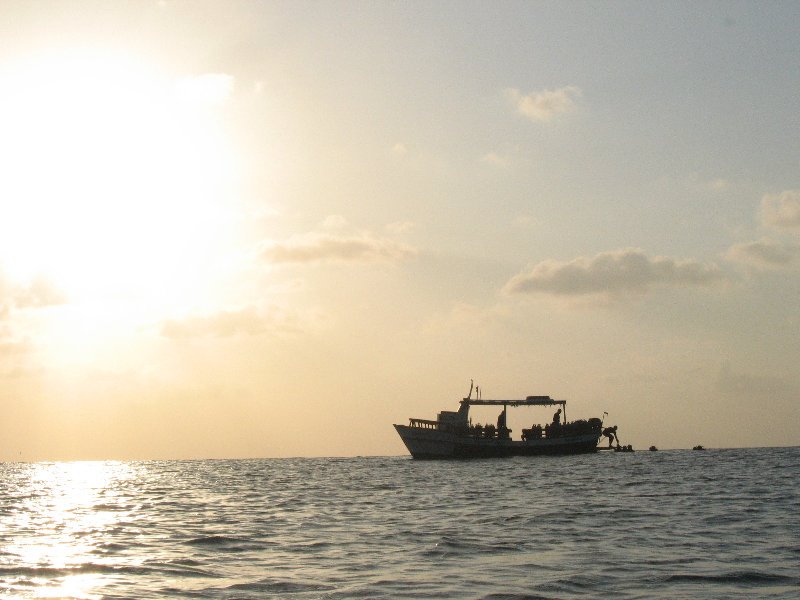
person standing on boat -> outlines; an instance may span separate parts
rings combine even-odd
[[[503,410],[499,415],[497,419],[497,426],[498,438],[505,439],[509,437],[509,431],[507,427],[506,414],[505,406]]]
[[[616,433],[617,429],[616,425],[612,427],[608,427],[603,430],[602,435],[609,439],[609,448],[613,447],[612,446],[612,441],[616,440],[617,447],[619,447],[619,440]]]
[[[560,407],[555,414],[553,416],[553,425],[557,425],[556,426],[560,425],[561,414],[562,410]]]
[[[504,409],[499,415],[497,419],[497,429],[500,430],[506,429],[506,413]]]

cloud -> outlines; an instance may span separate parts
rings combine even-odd
[[[367,233],[355,235],[335,235],[327,233],[311,233],[294,237],[285,242],[273,242],[265,244],[261,252],[262,258],[272,263],[354,262],[397,262],[413,257],[418,252],[413,247],[387,238],[379,238]]]
[[[533,121],[549,121],[556,115],[574,110],[575,106],[574,98],[581,96],[581,90],[574,86],[567,86],[553,90],[544,90],[523,95],[518,89],[507,89],[506,94],[516,107],[518,113]]]
[[[800,260],[800,244],[787,244],[764,239],[732,246],[727,253],[727,257],[732,260],[762,268],[776,269],[790,266]]]
[[[724,273],[715,264],[706,264],[691,260],[678,260],[667,257],[648,257],[642,250],[629,248],[600,253],[593,257],[579,257],[569,262],[550,260],[541,262],[528,271],[515,276],[503,287],[507,294],[526,294],[541,293],[562,296],[583,296],[595,294],[616,295],[626,293],[643,293],[655,286],[688,287],[708,286],[727,279]]]
[[[764,195],[761,201],[760,210],[761,221],[763,225],[779,229],[786,229],[800,232],[800,190],[788,190],[776,195]]]
[[[231,310],[223,310],[212,314],[191,316],[181,319],[173,319],[167,320],[162,323],[160,332],[162,336],[173,339],[204,337],[224,338],[238,336],[253,336],[267,333],[290,332],[297,332],[301,330],[300,324],[297,317],[276,306],[271,306],[265,309],[260,309],[254,305]]]
[[[18,308],[41,307],[60,305],[67,302],[67,297],[55,284],[46,278],[42,277],[37,277],[31,281],[28,285],[17,288],[16,293],[15,303]]]
[[[29,339],[20,339],[10,336],[6,337],[4,332],[0,331],[0,357],[6,359],[15,356],[28,353],[33,349],[33,345]]]
[[[0,272],[0,320],[7,315],[14,309],[40,308],[64,304],[68,301],[66,295],[49,279],[39,276],[25,284],[16,283],[6,279]]]

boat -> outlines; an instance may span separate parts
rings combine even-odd
[[[408,425],[394,424],[395,428],[413,458],[421,459],[476,458],[588,453],[595,452],[603,430],[601,418],[566,422],[566,401],[540,395],[514,400],[481,399],[479,390],[472,399],[473,388],[471,384],[469,395],[461,400],[458,411],[441,411],[435,420],[428,420],[411,418]],[[537,425],[521,430],[521,439],[511,439],[512,430],[506,427],[507,408],[520,406],[539,407],[559,407],[552,422],[544,427]],[[501,406],[502,410],[497,420],[497,425],[473,425],[469,416],[470,406]]]

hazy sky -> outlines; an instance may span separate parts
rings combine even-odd
[[[568,418],[599,416],[619,425],[621,442],[643,447],[796,445],[800,440],[800,6],[798,2],[2,2],[0,15],[0,460],[405,454],[391,425],[454,409],[474,378],[486,398],[517,398],[539,393],[568,400]],[[517,408],[508,419],[513,430],[549,419],[551,412]],[[495,420],[494,412],[474,411],[475,420]]]

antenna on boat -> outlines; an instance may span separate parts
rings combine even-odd
[[[471,379],[471,382],[469,394],[468,393],[467,399],[470,399],[471,397],[474,385],[474,381],[475,380]]]

